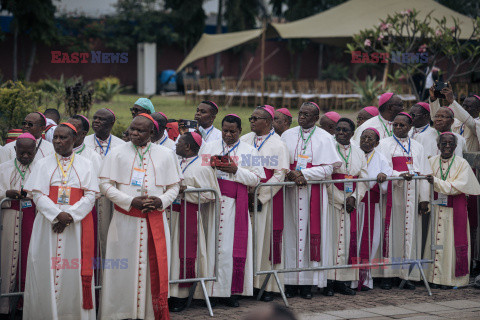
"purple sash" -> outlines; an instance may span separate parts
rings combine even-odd
[[[272,221],[273,227],[273,263],[277,264],[281,263],[282,236],[284,227],[283,210],[284,210],[283,203],[283,191],[281,190],[274,195],[272,203],[273,207],[273,223]],[[270,169],[264,168],[266,179],[262,179],[261,182],[265,183],[273,176],[274,170]],[[272,247],[270,250],[269,260],[272,261]]]

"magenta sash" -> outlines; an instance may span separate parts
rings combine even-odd
[[[244,278],[248,239],[248,193],[246,185],[231,181],[222,179],[218,179],[219,184],[222,195],[236,200],[235,225],[233,247],[233,266],[231,294],[243,293]]]
[[[273,264],[277,264],[281,263],[282,236],[284,227],[283,210],[284,210],[283,203],[283,191],[281,190],[274,195],[272,203],[273,207],[272,212],[273,210]],[[262,179],[260,183],[265,183],[274,175],[274,170],[270,169],[264,168],[266,179]],[[270,248],[269,260],[272,261],[272,248]]]
[[[357,212],[355,208],[350,214],[350,237],[349,252],[349,256],[348,263],[351,264],[357,263],[356,253],[357,251]],[[333,173],[332,176],[332,180],[341,180],[346,179],[347,174]],[[334,183],[335,187],[340,191],[344,191],[344,183]],[[353,190],[357,189],[356,188],[356,184],[354,181],[353,186]],[[354,179],[358,178],[358,176],[353,176]]]
[[[28,250],[32,232],[33,228],[33,224],[35,219],[35,205],[31,199],[32,207],[22,209],[22,226],[20,238],[21,238],[21,246],[20,250],[22,259],[21,260],[20,272],[21,286],[21,290],[24,291],[25,283],[27,262]],[[11,203],[10,209],[17,211],[20,211],[20,200],[12,200]],[[18,277],[18,270],[17,275]]]
[[[198,222],[197,220],[198,204],[187,202],[187,208],[186,219],[187,223],[186,230],[186,237],[187,241],[186,246],[186,257],[184,254],[184,242],[185,234],[184,230],[185,226],[185,202],[182,200],[180,205],[176,204],[173,205],[173,210],[179,212],[179,247],[180,269],[180,275],[179,279],[190,279],[196,277],[195,266],[197,255],[198,231]],[[189,287],[194,283],[180,283],[178,287]],[[184,269],[186,269],[186,275],[184,275]]]
[[[469,273],[468,256],[468,249],[467,226],[468,217],[467,208],[467,200],[465,194],[461,194],[453,196],[448,195],[447,207],[453,208],[454,241],[456,256],[455,273],[455,277],[461,277],[466,275]],[[438,199],[438,193],[434,192],[434,199]]]
[[[319,184],[311,184],[310,209],[310,257],[311,261],[315,261],[320,262],[321,260],[321,201],[321,189]],[[296,170],[297,161],[290,165],[290,170]],[[311,168],[313,167],[311,163],[307,163],[307,168]]]

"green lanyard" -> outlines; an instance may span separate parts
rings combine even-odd
[[[449,165],[446,173],[444,177],[442,167],[441,157],[439,157],[440,171],[442,180],[445,181],[447,178],[450,170],[455,158],[455,154],[452,159],[452,160]]]
[[[77,154],[81,154],[85,148],[85,144],[83,144],[83,146],[80,150],[75,153]]]
[[[303,135],[303,130],[300,128],[301,137],[303,141],[303,145],[304,144],[302,149],[303,153],[301,154],[305,154],[307,146],[308,143],[316,129],[316,126],[314,126],[314,128],[307,138],[306,141]]]
[[[149,144],[147,148],[143,154],[143,155],[139,153],[137,146],[134,145],[136,151],[140,159],[140,166],[143,166],[143,161],[145,154],[149,151],[151,144]]]
[[[25,173],[21,171],[17,163],[17,159],[15,157],[14,163],[16,168],[20,175],[22,179],[21,188],[23,188],[23,181],[25,178]],[[29,166],[29,164],[26,168],[27,171]]]
[[[352,149],[350,145],[350,147],[347,158],[345,158],[343,154],[340,151],[339,145],[337,143],[337,148],[338,152],[344,161],[346,165],[346,170],[348,174],[348,164],[349,158],[351,154],[351,149]]]
[[[387,134],[389,137],[392,136],[392,132],[388,130],[384,122],[381,118],[382,117],[378,116],[379,118],[379,119],[383,125]]]

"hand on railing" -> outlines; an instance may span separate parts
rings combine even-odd
[[[413,175],[409,173],[401,173],[403,174],[399,174],[401,175],[399,176],[404,178],[404,180],[409,181],[411,181],[413,177]]]
[[[435,183],[434,182],[434,177],[431,175],[427,175],[426,177],[428,182],[431,184]]]
[[[24,199],[27,197],[27,193],[22,189],[21,191],[15,190],[7,190],[6,193],[6,197],[12,199]]]
[[[386,181],[387,177],[388,176],[384,173],[379,173],[377,176],[377,183],[382,183]]]
[[[307,184],[307,182],[301,171],[297,170],[292,170],[288,172],[286,176],[287,180],[295,182],[298,186],[306,186]]]

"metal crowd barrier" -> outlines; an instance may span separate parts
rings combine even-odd
[[[415,209],[414,216],[415,231],[412,236],[413,242],[410,249],[410,254],[415,245],[415,256],[405,260],[405,246],[406,242],[405,231],[405,218],[403,218],[403,229],[402,229],[404,245],[402,253],[403,257],[399,262],[395,256],[387,259],[396,261],[384,261],[383,256],[383,238],[385,226],[385,215],[384,194],[380,192],[379,204],[381,215],[381,228],[378,251],[383,258],[379,261],[373,261],[372,257],[370,237],[369,244],[368,263],[360,263],[340,265],[323,265],[323,258],[317,267],[299,267],[299,231],[297,226],[295,233],[296,248],[295,253],[295,267],[285,267],[286,254],[285,237],[285,228],[282,237],[282,267],[277,269],[273,263],[273,257],[270,261],[269,269],[262,270],[257,261],[257,241],[258,233],[263,231],[257,229],[258,214],[257,209],[259,188],[270,187],[271,196],[273,200],[273,192],[272,187],[281,185],[282,189],[277,192],[283,192],[284,222],[287,215],[295,214],[295,220],[298,226],[299,218],[298,201],[299,193],[295,191],[295,212],[286,212],[286,188],[300,188],[293,182],[263,183],[258,185],[255,189],[254,195],[253,256],[254,276],[266,275],[256,300],[261,298],[271,276],[273,275],[285,305],[288,307],[288,303],[278,273],[298,273],[308,271],[322,271],[338,269],[366,269],[371,271],[375,268],[391,266],[409,266],[408,275],[410,275],[414,268],[418,267],[419,271],[429,295],[432,295],[430,288],[423,270],[423,264],[432,263],[436,250],[440,250],[444,247],[433,245],[434,233],[434,228],[430,228],[432,242],[430,259],[422,259],[422,244],[418,242],[417,233],[422,231],[417,222],[422,219],[418,215],[419,194],[418,189],[418,181],[425,180],[426,176],[414,176],[410,184],[414,184],[415,198],[414,205]],[[357,186],[354,191],[358,200],[358,184],[377,181],[371,177],[370,179],[353,179],[314,181],[308,182],[309,191],[311,184],[318,184],[326,187],[335,183],[356,182]],[[367,218],[361,217],[358,209],[360,202],[356,199],[357,225],[357,251],[356,256],[358,261],[362,235],[363,226],[359,227],[360,221],[368,224],[368,231],[370,235],[370,214]],[[435,224],[433,205],[437,204],[434,200],[433,187],[428,183],[430,190],[430,225]],[[270,248],[273,248],[273,206],[271,206],[268,214],[270,218]],[[391,222],[391,238],[395,239],[399,226],[395,224],[394,214],[392,211]],[[346,219],[343,219],[345,254],[348,250],[347,233],[351,232],[345,228]],[[307,198],[308,207],[307,212],[310,213],[310,196],[324,198],[323,188],[320,188],[320,195],[310,195],[310,190]],[[330,209],[334,212],[334,201],[329,201],[333,196],[333,188],[327,191]],[[346,195],[343,191],[343,214],[351,214],[346,212]],[[387,181],[405,180],[401,177],[389,177]],[[370,203],[371,191],[368,187],[365,195]],[[310,239],[310,232],[307,230],[308,237],[306,241],[309,249]],[[321,206],[320,215],[329,214]],[[310,226],[310,214],[307,214],[307,228]],[[403,183],[404,194],[406,195],[407,183]],[[369,207],[367,203],[363,212],[367,212]],[[393,197],[392,209],[395,206],[395,197]],[[308,261],[310,261],[310,250],[308,250]],[[403,280],[400,287],[404,286],[405,280]],[[348,255],[344,259],[348,264]],[[326,229],[321,226],[321,233]],[[328,221],[329,227],[331,227],[331,221]],[[330,244],[335,247],[334,243]]]
[[[191,188],[183,190],[185,194],[190,193],[197,193],[198,200],[197,203],[198,207],[197,216],[197,224],[199,221],[198,216],[202,214],[201,209],[202,205],[200,200],[200,194],[209,193],[213,193],[215,201],[215,257],[214,274],[204,277],[190,278],[174,279],[170,279],[169,283],[171,284],[190,283],[194,282],[190,289],[187,303],[187,307],[190,306],[198,283],[202,284],[201,285],[208,311],[210,316],[213,317],[213,312],[205,284],[205,281],[217,281],[218,269],[218,245],[217,247],[218,240],[220,212],[219,213],[220,203],[220,196],[215,189],[207,188]],[[183,232],[184,238],[184,244],[183,248],[184,258],[186,255],[186,247],[187,239],[186,235],[187,225],[186,221],[187,209],[187,202],[186,197],[183,197],[184,207],[184,228]],[[170,232],[172,232],[172,222],[171,215],[174,211],[172,205],[166,210],[169,223]],[[196,275],[200,275],[199,268],[200,264],[197,260],[196,271]],[[186,263],[184,263],[183,274],[186,275]],[[205,272],[208,273],[208,264]],[[205,238],[207,245],[208,248],[208,242]],[[180,214],[178,218],[180,220]],[[209,203],[204,203],[204,205]]]

